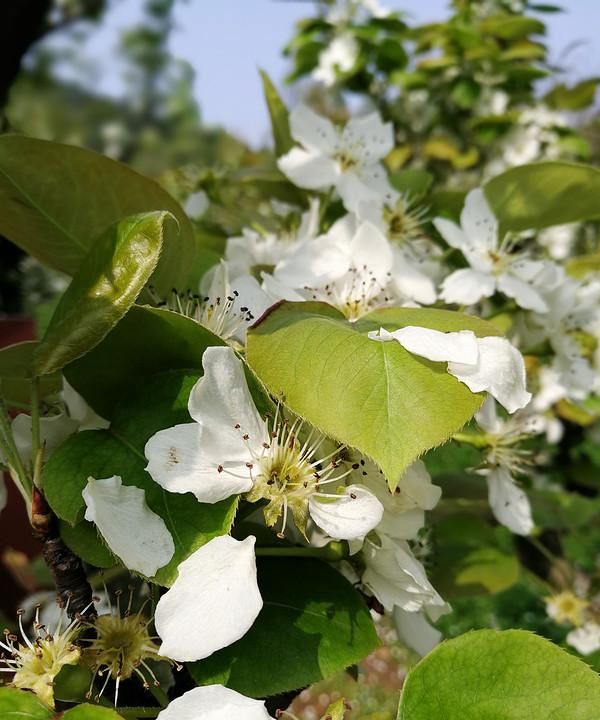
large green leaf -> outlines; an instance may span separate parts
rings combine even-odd
[[[38,343],[30,340],[0,349],[0,395],[8,407],[15,407],[29,406],[31,399],[31,386],[33,375],[33,359]],[[62,386],[62,381],[59,373],[55,373],[44,376],[39,382],[39,396],[43,398],[58,392]]]
[[[542,228],[600,217],[600,205],[597,200],[600,195],[600,170],[589,166],[563,162],[544,162],[512,168],[487,182],[485,186],[485,193],[504,230],[518,231]]]
[[[50,720],[53,714],[34,694],[20,690],[11,688],[0,688],[0,717],[3,720]]]
[[[362,659],[378,645],[378,639],[368,610],[358,593],[338,572],[325,563],[312,559],[258,558],[258,577],[264,606],[254,625],[242,639],[202,661],[187,665],[198,684],[221,683],[251,697],[262,697],[300,688],[324,678]]]
[[[260,72],[263,86],[263,90],[268,109],[271,122],[272,131],[276,154],[278,157],[285,154],[293,147],[294,143],[290,130],[289,113],[278,92],[267,73],[261,70]]]
[[[519,630],[500,631],[483,630],[469,633],[441,645],[428,655],[410,672],[402,693],[398,720],[431,720],[437,718],[453,720],[597,720],[600,706],[600,679],[587,665],[548,641],[528,632]]]
[[[281,399],[295,412],[335,439],[358,449],[375,460],[385,473],[390,484],[395,487],[402,471],[424,451],[443,442],[466,423],[481,405],[484,396],[471,393],[468,388],[446,372],[445,364],[429,362],[407,352],[397,342],[381,343],[368,339],[367,332],[384,327],[391,331],[407,325],[417,325],[444,331],[471,329],[479,336],[498,335],[498,331],[490,324],[476,318],[443,310],[388,308],[373,312],[354,323],[348,323],[336,309],[322,303],[282,303],[265,316],[248,334],[247,357],[250,365],[272,394]]]
[[[165,223],[176,218],[168,212],[156,211],[126,218],[107,230],[84,258],[69,287],[63,295],[54,313],[44,336],[35,352],[35,371],[41,376],[60,369],[96,346],[121,319],[133,304],[157,265],[161,251]]]
[[[179,369],[201,369],[203,352],[208,346],[225,345],[221,339],[193,320],[167,310],[140,306],[134,306],[118,325],[89,353],[65,368],[65,376],[73,386],[101,416],[111,420],[117,404],[133,385],[158,372]]]
[[[97,238],[109,227],[129,215],[156,210],[169,211],[178,219],[179,227],[174,224],[168,228],[160,261],[152,281],[160,292],[167,293],[173,287],[187,289],[187,279],[194,261],[196,244],[191,223],[177,202],[159,185],[117,162],[89,150],[15,135],[0,136],[0,233],[50,267],[73,275]]]
[[[228,532],[232,524],[237,504],[237,498],[228,499],[213,505],[198,503],[192,495],[169,493],[162,489],[145,471],[146,461],[143,450],[147,441],[157,430],[191,421],[187,409],[188,394],[199,375],[174,371],[158,375],[146,381],[123,402],[115,414],[109,430],[81,432],[71,437],[51,457],[44,469],[42,483],[45,495],[52,509],[60,519],[78,527],[82,521],[85,508],[82,493],[89,476],[99,479],[119,474],[126,485],[134,485],[144,490],[149,508],[162,517],[173,537],[175,545],[175,554],[170,563],[158,571],[155,581],[170,586],[177,574],[177,566],[196,549],[214,537]],[[100,551],[93,548],[88,528],[86,538],[76,537],[74,545],[81,553],[84,559],[92,562]],[[70,536],[68,530],[63,536],[68,543]]]

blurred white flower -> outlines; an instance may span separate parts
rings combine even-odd
[[[351,70],[355,64],[359,56],[360,48],[354,36],[349,31],[336,36],[325,50],[321,51],[317,68],[312,73],[313,79],[324,84],[327,88],[332,86],[338,81],[338,73],[343,74]]]

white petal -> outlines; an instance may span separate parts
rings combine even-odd
[[[566,638],[567,644],[576,649],[578,653],[585,656],[589,655],[600,649],[600,625],[592,621],[589,621],[579,628],[570,631]]]
[[[498,289],[506,295],[514,299],[520,307],[540,313],[544,313],[548,312],[548,307],[538,291],[527,282],[508,273],[504,273],[498,277]]]
[[[433,224],[445,241],[453,248],[458,249],[462,252],[465,248],[467,244],[467,239],[465,233],[462,228],[452,221],[442,217],[433,219]]]
[[[456,271],[446,277],[442,285],[442,290],[440,297],[447,303],[454,303],[462,305],[473,305],[484,297],[490,297],[494,294],[496,287],[496,283],[495,279],[492,275],[469,268],[465,268]]]
[[[203,449],[212,457],[219,453],[224,461],[245,457],[247,446],[258,449],[268,440],[267,426],[257,410],[249,390],[245,376],[243,364],[230,347],[208,347],[204,353],[203,360],[204,376],[197,381],[190,394],[188,408],[191,417],[203,426],[201,441]],[[248,436],[247,440],[243,440],[244,435]]]
[[[485,432],[493,434],[500,434],[504,422],[497,416],[496,407],[496,403],[494,399],[491,395],[488,395],[485,400],[480,410],[475,414],[475,418],[478,424]]]
[[[151,510],[146,503],[144,491],[138,487],[123,485],[120,476],[114,476],[109,478],[101,479],[88,478],[87,487],[81,492],[86,505],[85,519],[94,523],[110,549],[128,568],[149,577],[154,576],[158,569],[166,565],[172,559],[175,549],[173,539],[162,518]]]
[[[189,195],[184,204],[184,210],[188,216],[194,219],[198,219],[205,213],[209,206],[209,200],[207,195],[204,191],[200,190]]]
[[[506,338],[494,337],[477,338],[477,344],[479,351],[479,359],[476,365],[471,365],[453,362],[448,363],[448,372],[465,384],[473,393],[487,391],[511,414],[517,410],[526,406],[531,398],[531,394],[526,391],[526,375],[524,362],[521,354]]]
[[[487,476],[489,504],[497,520],[516,534],[523,535],[529,535],[534,527],[530,504],[526,494],[517,486],[506,468],[500,467],[489,472]]]
[[[255,538],[251,536],[240,542],[226,535],[212,539],[179,565],[178,576],[173,585],[159,600],[155,614],[156,631],[162,640],[159,654],[177,661],[193,661],[205,658],[220,649],[230,645],[242,637],[253,624],[263,605],[257,582],[254,548]]]
[[[363,203],[368,202],[379,202],[380,196],[373,184],[364,179],[354,170],[349,170],[342,173],[337,180],[336,186],[345,208],[350,212],[356,213]]]
[[[203,427],[196,422],[178,425],[158,432],[147,441],[144,451],[149,464],[145,468],[154,481],[170,493],[193,493],[199,502],[212,504],[237,494],[249,491],[253,483],[246,463],[252,461],[252,456],[243,443],[239,443],[234,447],[235,452],[228,453],[227,447],[209,445],[209,449],[217,453],[217,457],[206,452],[205,447],[206,443],[202,443]],[[223,467],[222,471],[218,470],[219,466]]]
[[[52,416],[40,418],[40,442],[44,449],[44,457],[47,458],[56,449],[72,434],[76,432],[79,426],[78,422],[68,417],[65,413]],[[30,415],[21,413],[14,418],[11,424],[12,433],[19,456],[24,463],[32,462],[32,421]]]
[[[407,326],[391,333],[395,340],[409,352],[436,362],[450,361],[471,364],[477,363],[479,353],[477,339],[472,331],[444,332],[416,326]]]
[[[371,222],[362,222],[358,228],[350,244],[350,250],[352,263],[359,272],[368,272],[369,278],[375,278],[380,285],[386,283],[393,264],[393,254],[391,246],[386,237]]]
[[[393,610],[393,618],[398,637],[401,642],[416,652],[422,657],[432,651],[442,640],[442,633],[432,626],[428,621],[423,611],[419,612],[408,612],[398,607]]]
[[[424,273],[420,271],[404,259],[399,253],[396,257],[393,272],[393,277],[392,281],[400,295],[419,303],[427,305],[432,304],[437,300],[437,294],[433,280]]]
[[[235,299],[232,307],[232,311],[247,319],[233,335],[240,343],[245,343],[246,332],[248,325],[260,318],[269,306],[273,304],[266,292],[262,289],[256,278],[248,275],[236,278],[231,284],[231,290]]]
[[[63,397],[68,410],[69,416],[73,420],[77,422],[79,431],[109,428],[110,423],[107,420],[96,414],[81,395],[71,386],[67,379],[63,377]]]
[[[351,485],[346,488],[344,494],[337,499],[320,499],[316,496],[311,496],[309,500],[309,512],[314,522],[331,537],[338,540],[351,540],[363,537],[379,524],[383,516],[383,507],[379,500],[366,488],[358,485]]]
[[[344,247],[338,237],[329,234],[315,239],[304,242],[288,257],[278,264],[273,274],[276,280],[289,288],[300,289],[307,287],[316,288],[340,278],[349,272],[351,264],[348,247]]]
[[[389,331],[382,327],[377,331],[368,331],[368,339],[374,340],[378,342],[391,342],[396,340],[392,332]]]
[[[411,500],[416,506],[425,510],[434,510],[441,497],[442,491],[440,487],[433,484],[425,465],[422,461],[418,460],[410,465],[400,479],[398,486],[399,491]]]
[[[277,164],[280,170],[298,187],[310,189],[325,189],[335,185],[338,176],[336,163],[328,156],[312,151],[307,151],[294,146],[289,152],[278,159]]]
[[[307,149],[315,151],[319,154],[331,155],[335,154],[339,139],[339,132],[330,120],[316,113],[304,104],[299,104],[290,112],[290,126],[292,137]]]
[[[221,685],[209,685],[193,688],[171,702],[167,708],[162,710],[157,716],[157,720],[273,720],[267,712],[263,701],[251,699]]]
[[[493,250],[497,248],[498,240],[498,222],[489,204],[482,188],[476,188],[468,193],[461,215],[461,225],[464,230],[470,245],[474,245],[478,250],[483,251]]]
[[[383,123],[378,113],[374,112],[364,116],[350,119],[344,128],[341,142],[343,147],[349,148],[353,153],[359,153],[358,159],[365,165],[372,164],[384,158],[394,147],[394,131],[391,123]]]

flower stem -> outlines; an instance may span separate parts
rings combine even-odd
[[[33,484],[39,487],[39,477],[41,469],[41,460],[40,451],[41,447],[40,438],[40,419],[39,396],[39,378],[33,378],[31,384],[31,405],[30,409],[32,429],[32,448],[31,465],[33,469]]]

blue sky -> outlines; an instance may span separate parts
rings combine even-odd
[[[268,138],[268,119],[263,105],[257,68],[264,68],[276,82],[281,81],[289,66],[279,52],[291,35],[294,21],[311,14],[312,4],[306,0],[186,0],[177,11],[177,28],[173,37],[172,49],[175,55],[190,62],[196,71],[195,90],[205,123],[221,125],[257,146]],[[568,67],[571,77],[600,75],[600,47],[596,40],[600,25],[600,0],[562,0],[568,9],[565,13],[545,16],[549,29],[548,37],[553,61],[560,61],[562,53],[573,43],[582,42],[561,64]],[[107,92],[119,94],[119,66],[106,59],[111,57],[121,29],[134,23],[139,16],[142,0],[119,0],[109,13],[100,32],[94,32],[85,44],[85,52],[93,67],[100,68],[97,85]],[[382,0],[386,6],[405,11],[418,21],[440,20],[446,15],[447,0]]]

